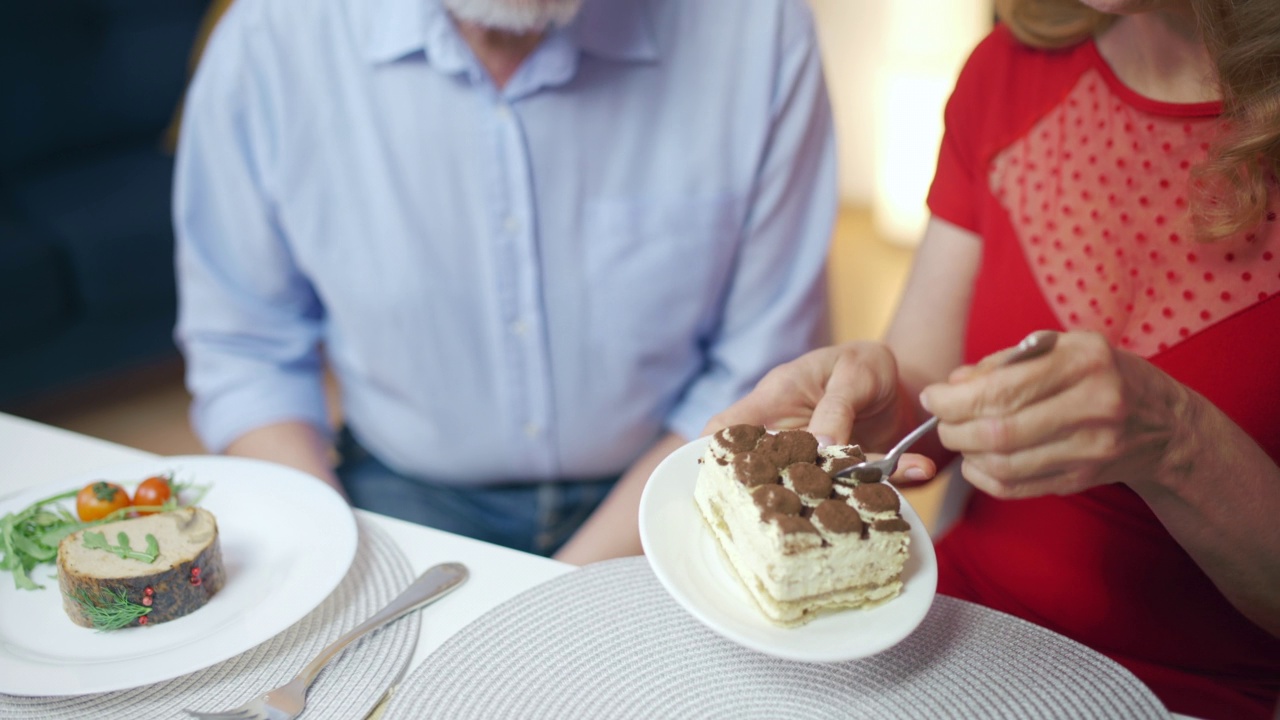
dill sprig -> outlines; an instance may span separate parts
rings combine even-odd
[[[150,613],[152,608],[130,601],[124,591],[107,589],[98,593],[96,598],[91,598],[86,590],[81,588],[76,591],[74,598],[95,628],[100,631],[109,631],[126,627]]]

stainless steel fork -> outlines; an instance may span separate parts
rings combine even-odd
[[[443,563],[428,569],[405,590],[382,609],[326,647],[288,683],[265,693],[236,708],[219,712],[207,712],[185,711],[191,716],[205,720],[239,719],[244,720],[293,720],[304,710],[306,702],[306,691],[324,666],[355,640],[446,594],[461,585],[469,576],[468,568],[459,563]]]
[[[936,427],[939,421],[937,417],[932,417],[906,436],[881,459],[859,463],[843,469],[835,474],[835,477],[851,477],[861,482],[878,482],[892,475],[895,470],[903,453],[922,437]],[[1037,357],[1047,353],[1056,345],[1058,334],[1050,331],[1035,331],[1025,338],[998,364],[1002,366],[1012,364]]]

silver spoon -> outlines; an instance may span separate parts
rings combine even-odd
[[[939,421],[935,415],[907,435],[881,459],[873,461],[865,461],[840,470],[833,477],[851,477],[860,482],[878,482],[892,475],[896,469],[903,453],[922,437],[936,427]],[[1049,352],[1056,344],[1058,336],[1056,332],[1042,330],[1031,333],[1018,344],[997,366],[1004,366],[1041,356]]]

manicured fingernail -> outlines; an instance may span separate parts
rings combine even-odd
[[[815,439],[817,440],[819,448],[823,448],[837,444],[832,438],[824,435],[815,435]]]
[[[916,467],[911,467],[906,469],[904,474],[907,479],[916,480],[924,480],[928,479],[928,475],[923,469]]]
[[[928,412],[932,412],[932,411],[927,400],[927,393],[922,392],[919,397],[919,401],[923,409]]]

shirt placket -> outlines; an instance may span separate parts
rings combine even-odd
[[[555,477],[559,469],[555,455],[553,406],[549,383],[550,369],[545,316],[542,299],[542,282],[536,232],[537,225],[528,153],[518,114],[507,100],[497,97],[494,114],[502,192],[497,215],[499,303],[503,326],[503,360],[511,389],[509,416],[514,426],[511,433],[512,441],[522,448],[521,454],[532,476]]]

